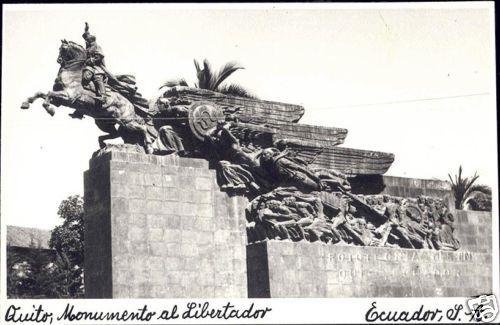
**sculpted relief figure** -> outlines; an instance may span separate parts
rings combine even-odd
[[[205,142],[210,149],[212,154],[216,156],[219,162],[219,171],[218,176],[222,189],[231,189],[245,191],[253,190],[254,191],[260,191],[262,186],[266,187],[270,186],[269,182],[266,180],[266,176],[260,165],[258,158],[259,152],[253,152],[249,150],[245,150],[240,144],[240,142],[229,130],[232,124],[231,122],[220,121],[215,129],[206,135]]]
[[[309,168],[308,163],[287,149],[279,150],[276,145],[262,149],[257,147],[243,146],[231,130],[237,122],[220,121],[217,125],[206,137],[205,142],[219,162],[218,179],[222,189],[250,193],[257,195],[250,205],[247,213],[248,223],[248,234],[250,241],[258,241],[267,239],[321,241],[328,243],[340,243],[368,246],[386,246],[419,249],[425,248],[438,249],[458,249],[458,242],[453,236],[453,227],[443,223],[444,203],[428,198],[421,198],[414,200],[392,197],[387,195],[361,196],[350,193],[350,185],[346,177],[337,171]],[[329,202],[322,193],[340,196],[340,200]],[[421,206],[433,217],[431,221],[425,220]]]
[[[159,133],[159,137],[161,141],[156,141],[154,144],[155,153],[162,154],[166,154],[175,153],[181,156],[185,156],[189,154],[189,150],[185,146],[184,140],[178,131],[181,129],[186,132],[188,128],[187,124],[188,114],[188,108],[180,105],[173,105],[166,99],[160,96],[155,103],[155,107],[158,112],[156,118],[153,118],[153,122]]]
[[[167,154],[172,153],[176,153],[181,156],[187,155],[187,151],[185,150],[182,138],[176,132],[171,125],[164,125],[158,130],[159,136],[160,141],[156,141],[154,145],[155,152],[163,153]]]
[[[225,161],[221,164],[222,186],[229,184],[238,184],[242,189],[246,183],[250,188],[258,191],[262,188],[267,189],[277,186],[292,186],[305,191],[332,191],[337,190],[348,191],[350,186],[345,176],[332,171],[320,170],[313,170],[301,159],[293,156],[288,150],[281,151],[275,147],[262,149],[255,147],[245,147],[241,145],[239,140],[232,133],[230,129],[236,123],[221,121],[214,130],[206,135],[205,141],[212,150],[212,154],[218,155],[218,161]]]
[[[384,201],[380,202],[380,195],[361,197],[357,202],[343,192],[336,192],[342,198],[333,202],[325,199],[316,192],[302,193],[294,188],[279,188],[267,194],[256,197],[251,203],[247,212],[249,241],[259,241],[271,239],[287,239],[295,241],[303,240],[314,241],[320,240],[332,244],[341,243],[349,245],[396,247],[418,249],[457,250],[460,246],[458,241],[453,234],[452,215],[447,211],[438,223],[425,222],[417,205],[396,197],[384,196]],[[307,201],[320,200],[314,204],[309,203],[313,207],[322,207],[321,209],[315,208],[310,208],[300,214],[298,209],[289,209],[289,202],[301,201],[304,196],[310,197]],[[432,200],[432,209],[442,203],[438,201]],[[364,205],[360,205],[361,200],[373,210],[366,209]]]
[[[270,192],[262,195],[255,199],[251,203],[251,207],[247,212],[247,217],[251,225],[249,229],[249,236],[255,240],[262,240],[266,238],[290,239],[295,241],[304,239],[314,241],[320,239],[328,241],[326,233],[330,232],[330,236],[334,235],[327,229],[318,229],[322,226],[320,220],[324,220],[323,210],[323,206],[320,199],[314,195],[310,194],[305,194],[293,189],[287,188],[278,188]]]
[[[282,183],[291,186],[296,186],[304,190],[317,191],[333,191],[337,190],[346,191],[350,190],[350,186],[346,178],[339,173],[334,173],[333,171],[319,170],[314,170],[308,167],[304,161],[296,157],[290,157],[290,153],[286,150],[281,152],[276,148],[267,148],[262,151],[260,158],[261,165],[267,170],[270,175]]]

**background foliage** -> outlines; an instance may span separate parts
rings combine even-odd
[[[467,209],[479,211],[491,211],[492,203],[491,188],[486,185],[479,185],[475,183],[479,177],[476,172],[472,177],[464,177],[462,173],[462,166],[459,166],[458,174],[455,174],[453,178],[450,173],[448,174],[451,185],[451,189],[455,199],[455,209]]]
[[[83,199],[77,195],[69,197],[61,202],[58,212],[59,217],[63,219],[63,223],[52,231],[49,244],[50,250],[33,247],[28,248],[8,247],[7,252],[7,293],[9,298],[74,298],[83,297],[84,292],[83,275],[84,240],[83,227]]]

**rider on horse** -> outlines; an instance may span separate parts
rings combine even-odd
[[[104,54],[100,46],[96,42],[96,37],[88,32],[89,28],[88,23],[85,23],[85,31],[82,36],[86,42],[87,58],[86,65],[83,71],[82,85],[88,89],[91,82],[94,84],[95,92],[97,96],[96,99],[100,101],[104,107],[106,106],[108,98],[106,92],[107,73],[104,62]]]
[[[48,93],[38,92],[29,98],[22,104],[21,108],[28,109],[31,103],[40,98],[44,99],[43,106],[51,116],[55,114],[54,106],[66,106],[76,110],[69,116],[82,119],[84,115],[94,118],[98,127],[108,134],[98,137],[101,148],[105,146],[104,140],[122,137],[125,143],[138,144],[142,145],[147,153],[153,153],[152,142],[157,139],[158,134],[148,110],[150,101],[142,97],[135,86],[135,78],[130,75],[121,75],[115,76],[108,71],[104,64],[104,56],[102,51],[96,43],[95,37],[88,32],[88,25],[87,23],[83,36],[86,41],[86,48],[76,43],[62,40],[57,61],[60,67],[55,84]]]
[[[109,106],[106,86],[108,83],[112,90],[120,93],[129,99],[136,94],[137,88],[121,80],[107,70],[104,61],[104,54],[100,46],[96,42],[96,36],[89,34],[89,27],[88,23],[85,23],[85,31],[82,36],[86,43],[87,59],[83,70],[82,85],[88,90],[91,82],[94,84],[95,92],[97,96],[96,99],[102,103],[103,107]]]

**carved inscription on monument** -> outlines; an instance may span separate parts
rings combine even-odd
[[[474,262],[474,253],[470,252],[463,252],[451,254],[444,254],[441,252],[433,252],[433,254],[423,254],[419,251],[413,251],[399,250],[378,252],[373,250],[368,253],[357,253],[333,252],[329,253],[325,258],[328,275],[328,283],[332,284],[375,283],[394,283],[400,279],[420,278],[427,281],[436,279],[450,281],[451,276],[457,280],[463,275],[463,269],[453,267],[453,263],[462,262]],[[359,263],[366,265],[376,265],[377,267],[369,268],[371,267],[362,268],[358,267]]]
[[[438,251],[431,254],[425,254],[425,252],[420,251],[398,250],[387,252],[378,252],[371,249],[370,253],[359,253],[355,254],[345,253],[329,253],[327,256],[327,260],[334,262],[343,262],[366,261],[366,262],[373,261],[402,262],[447,262],[474,261],[474,253],[465,251],[452,254],[448,254]]]

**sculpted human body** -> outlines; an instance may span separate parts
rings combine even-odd
[[[250,189],[254,191],[260,191],[262,186],[269,187],[270,183],[268,177],[260,165],[258,157],[261,151],[245,151],[236,137],[231,133],[230,129],[231,123],[219,123],[215,129],[207,135],[205,141],[211,149],[213,154],[218,156],[220,172],[218,175],[223,188],[231,188],[241,190]]]
[[[338,191],[346,191],[350,189],[350,185],[345,179],[325,170],[320,170],[316,171],[308,167],[301,159],[289,156],[288,150],[280,151],[275,148],[268,148],[263,150],[260,156],[260,165],[268,171],[268,173],[274,177],[283,184],[287,184],[290,186],[296,186],[302,189],[312,191]]]

